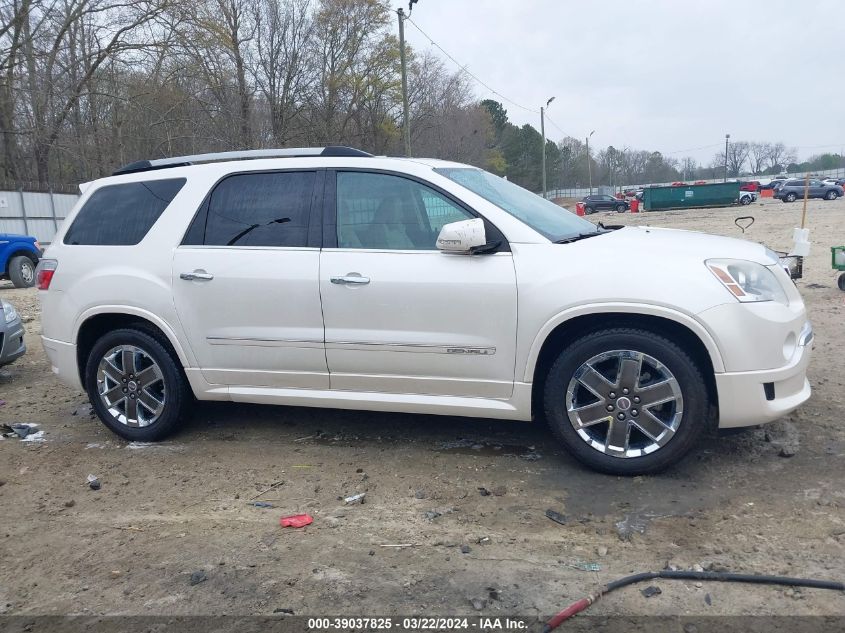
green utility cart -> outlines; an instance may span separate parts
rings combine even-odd
[[[840,271],[845,271],[845,246],[836,246],[831,247],[832,265],[832,269]],[[845,291],[845,272],[842,272],[838,277],[838,285],[839,289]]]
[[[740,193],[740,182],[728,182],[698,185],[671,186],[659,187],[649,187],[644,189],[643,196],[644,210],[649,211],[706,207],[723,207],[730,206],[736,203]]]

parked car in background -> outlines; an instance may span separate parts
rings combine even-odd
[[[831,186],[836,185],[841,186],[845,186],[845,178],[826,178],[821,181],[826,185]]]
[[[41,255],[41,248],[35,237],[21,235],[0,233],[0,278],[6,278],[11,280],[15,287],[32,287],[35,282],[35,270]]]
[[[737,202],[741,205],[745,206],[750,204],[758,199],[758,193],[755,191],[740,190],[740,194]]]
[[[773,178],[767,183],[760,186],[760,190],[772,190],[776,189],[784,182],[789,179],[785,178]]]
[[[26,352],[26,347],[24,341],[24,329],[19,315],[13,305],[5,300],[0,299],[0,307],[2,310],[0,313],[0,367],[11,363]]]
[[[96,413],[109,429],[128,440],[156,441],[173,432],[198,399],[522,420],[545,419],[560,442],[579,460],[599,470],[623,476],[658,471],[680,459],[709,428],[758,425],[784,416],[811,397],[806,375],[814,338],[800,293],[775,252],[751,241],[652,227],[601,227],[482,169],[443,160],[377,157],[349,148],[331,147],[229,153],[140,161],[87,185],[38,267],[44,348],[59,379],[87,392]],[[637,265],[619,265],[621,256]]]
[[[740,187],[740,191],[755,192],[760,189],[760,181],[744,181],[746,182],[741,182]]]
[[[584,197],[582,200],[586,214],[591,214],[600,211],[616,211],[620,213],[629,210],[630,205],[626,200],[622,200],[610,195],[602,195],[598,194]]]
[[[810,198],[821,198],[827,200],[833,200],[844,195],[845,191],[842,186],[836,185],[825,185],[822,181],[815,179],[810,179],[807,188],[807,196]],[[785,182],[775,191],[774,196],[784,202],[792,202],[805,196],[805,187],[806,181],[803,179],[793,179]]]

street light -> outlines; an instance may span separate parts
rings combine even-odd
[[[545,154],[546,140],[544,128],[544,108],[542,105],[540,109],[541,119],[542,152],[542,194],[545,199],[546,196],[546,156]],[[545,108],[547,108],[556,97],[551,97],[546,103]]]
[[[588,169],[589,187],[589,194],[592,195],[592,188],[591,167],[591,163],[589,147],[589,141],[592,136],[595,132],[593,129],[586,138],[586,149]]]
[[[725,134],[725,154],[724,177],[724,182],[727,182],[728,172],[728,153],[730,134]]]

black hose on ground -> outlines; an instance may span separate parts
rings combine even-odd
[[[841,591],[845,591],[845,583],[818,579],[810,579],[765,575],[743,574],[724,572],[713,572],[677,571],[665,570],[657,572],[644,572],[625,577],[607,584],[592,594],[573,603],[549,620],[544,629],[544,633],[548,633],[558,627],[561,623],[587,608],[606,594],[617,589],[646,580],[657,579],[732,582],[814,588]]]

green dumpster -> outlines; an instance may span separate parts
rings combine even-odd
[[[729,206],[735,203],[739,196],[740,182],[729,182],[699,185],[652,187],[644,189],[643,198],[644,209],[648,211],[702,207],[720,207]]]

